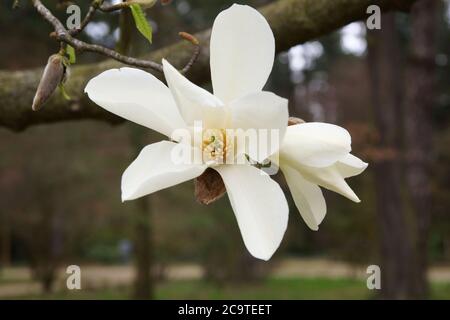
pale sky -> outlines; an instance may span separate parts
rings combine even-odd
[[[109,25],[105,22],[96,22],[92,21],[86,26],[85,31],[93,40],[97,40],[98,41],[102,39],[106,36],[107,36],[110,31]]]
[[[292,47],[288,52],[288,56],[289,66],[295,77],[295,74],[300,74],[302,70],[312,67],[312,65],[316,59],[322,55],[324,50],[319,41],[314,41]],[[340,32],[341,36],[341,45],[344,52],[360,56],[363,55],[366,49],[367,45],[365,37],[365,25],[361,22],[355,22],[343,27]],[[294,82],[296,82],[294,78]]]
[[[450,25],[450,1],[448,0],[444,0],[446,4],[447,9],[446,12],[446,16],[448,24]]]
[[[346,26],[341,29],[341,46],[344,52],[360,56],[364,53],[367,47],[365,36],[366,28],[363,22],[355,22]]]
[[[300,71],[306,68],[311,67],[314,60],[321,56],[323,53],[323,48],[319,41],[310,42],[292,47],[288,52],[290,70],[295,71]]]

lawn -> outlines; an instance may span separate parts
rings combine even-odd
[[[367,289],[364,281],[353,279],[327,279],[323,278],[307,279],[280,279],[270,278],[260,283],[255,284],[219,286],[200,280],[183,280],[158,283],[156,290],[156,298],[159,299],[370,299],[375,297],[375,293]],[[20,297],[26,299],[128,299],[130,296],[130,287],[120,287],[112,289],[93,290],[67,291],[43,296],[41,295]],[[435,299],[450,299],[450,283],[444,284],[433,284],[432,287],[431,297]]]

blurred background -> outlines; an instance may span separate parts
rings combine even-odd
[[[0,299],[26,298],[35,299],[125,299],[132,298],[182,299],[215,298],[238,299],[303,299],[450,298],[450,126],[450,7],[448,1],[438,1],[432,16],[434,47],[425,48],[428,55],[427,68],[422,67],[424,62],[411,58],[423,34],[422,26],[406,13],[383,14],[381,30],[367,31],[364,22],[354,22],[337,31],[279,54],[267,88],[290,100],[290,113],[305,120],[335,123],[348,129],[353,137],[353,153],[370,164],[365,173],[348,181],[363,202],[355,204],[334,193],[325,191],[329,211],[318,232],[308,230],[285,187],[291,210],[288,230],[280,248],[270,262],[261,262],[251,257],[246,251],[227,197],[205,207],[195,202],[193,181],[157,193],[138,201],[122,204],[120,197],[120,176],[141,148],[162,137],[129,123],[114,126],[102,122],[84,121],[35,126],[17,134],[0,127]],[[48,36],[50,29],[26,2],[18,10],[12,10],[10,0],[0,3],[0,70],[21,70],[42,67],[58,47]],[[194,33],[211,27],[215,16],[235,1],[175,0],[168,6],[157,5],[146,13],[154,28],[154,44],[150,47],[143,37],[133,30],[131,54],[136,56],[177,41],[179,30]],[[83,39],[114,48],[119,38],[118,14],[98,14],[81,35]],[[82,290],[67,290],[65,269],[70,265],[81,266]],[[366,268],[370,265],[380,265],[382,290],[368,290]],[[432,97],[425,113],[417,115],[414,105],[427,96]],[[102,61],[103,57],[93,54],[78,55],[78,64]],[[435,82],[428,93],[416,85],[431,74]],[[257,7],[272,1],[241,1]],[[53,5],[53,11],[63,18],[65,10]],[[89,1],[77,1],[84,13]]]

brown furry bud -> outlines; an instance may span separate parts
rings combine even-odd
[[[288,126],[292,126],[293,125],[305,123],[305,121],[299,118],[293,117],[289,117],[288,122]]]
[[[197,38],[191,34],[190,34],[186,32],[179,32],[179,36],[195,45],[199,45],[199,42]]]
[[[204,173],[195,179],[195,196],[198,202],[207,205],[219,199],[225,194],[226,190],[224,183],[220,175],[215,169],[207,168]]]
[[[65,67],[63,61],[64,57],[58,54],[55,54],[49,57],[48,62],[45,68],[39,84],[33,101],[32,108],[35,111],[39,110],[47,101],[61,82],[65,79]]]

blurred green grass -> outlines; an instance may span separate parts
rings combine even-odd
[[[297,278],[287,279],[269,278],[262,282],[253,284],[220,286],[203,280],[182,280],[158,283],[156,290],[156,299],[276,299],[371,299],[376,298],[375,291],[369,291],[365,285],[365,281],[354,279],[331,279],[325,278],[301,279]],[[46,295],[38,295],[17,297],[23,299],[85,299],[106,300],[127,299],[131,298],[131,289],[127,287],[117,287],[100,290],[83,290],[67,291]],[[431,299],[450,299],[450,283],[434,283],[431,287]]]

